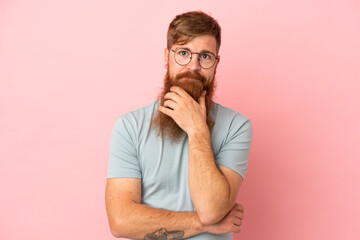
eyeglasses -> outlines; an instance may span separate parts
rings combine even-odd
[[[198,60],[200,65],[203,69],[207,69],[212,68],[215,64],[215,63],[219,56],[215,56],[213,53],[209,52],[204,52],[200,53],[196,52],[191,52],[187,49],[183,48],[178,48],[180,49],[173,50],[171,49],[172,52],[174,52],[174,59],[176,63],[182,66],[184,66],[190,63],[192,59],[192,55],[194,54],[198,54]]]

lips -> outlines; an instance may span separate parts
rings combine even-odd
[[[201,81],[199,79],[191,78],[181,78],[188,81],[193,81],[193,82],[197,81]]]

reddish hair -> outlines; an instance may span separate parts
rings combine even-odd
[[[177,44],[181,45],[185,44],[190,41],[194,38],[201,35],[211,35],[215,37],[217,44],[216,49],[218,53],[221,43],[221,30],[220,26],[216,20],[203,12],[199,11],[192,11],[177,15],[170,24],[168,29],[167,38],[167,48],[170,49],[173,44]]]

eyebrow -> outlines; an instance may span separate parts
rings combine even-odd
[[[200,53],[211,53],[215,55],[215,56],[217,55],[212,52],[213,51],[207,50],[206,49],[199,52]],[[189,48],[183,47],[178,47],[180,48],[176,48],[176,50],[180,49],[184,49],[190,51],[188,52],[192,52]]]

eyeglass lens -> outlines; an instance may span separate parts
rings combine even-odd
[[[212,53],[206,52],[202,53],[192,53],[189,51],[185,49],[179,49],[175,51],[175,61],[180,65],[186,65],[191,61],[192,57],[193,54],[197,54],[198,55],[199,63],[201,67],[207,69],[207,68],[211,68],[215,63],[216,58],[214,54]]]

